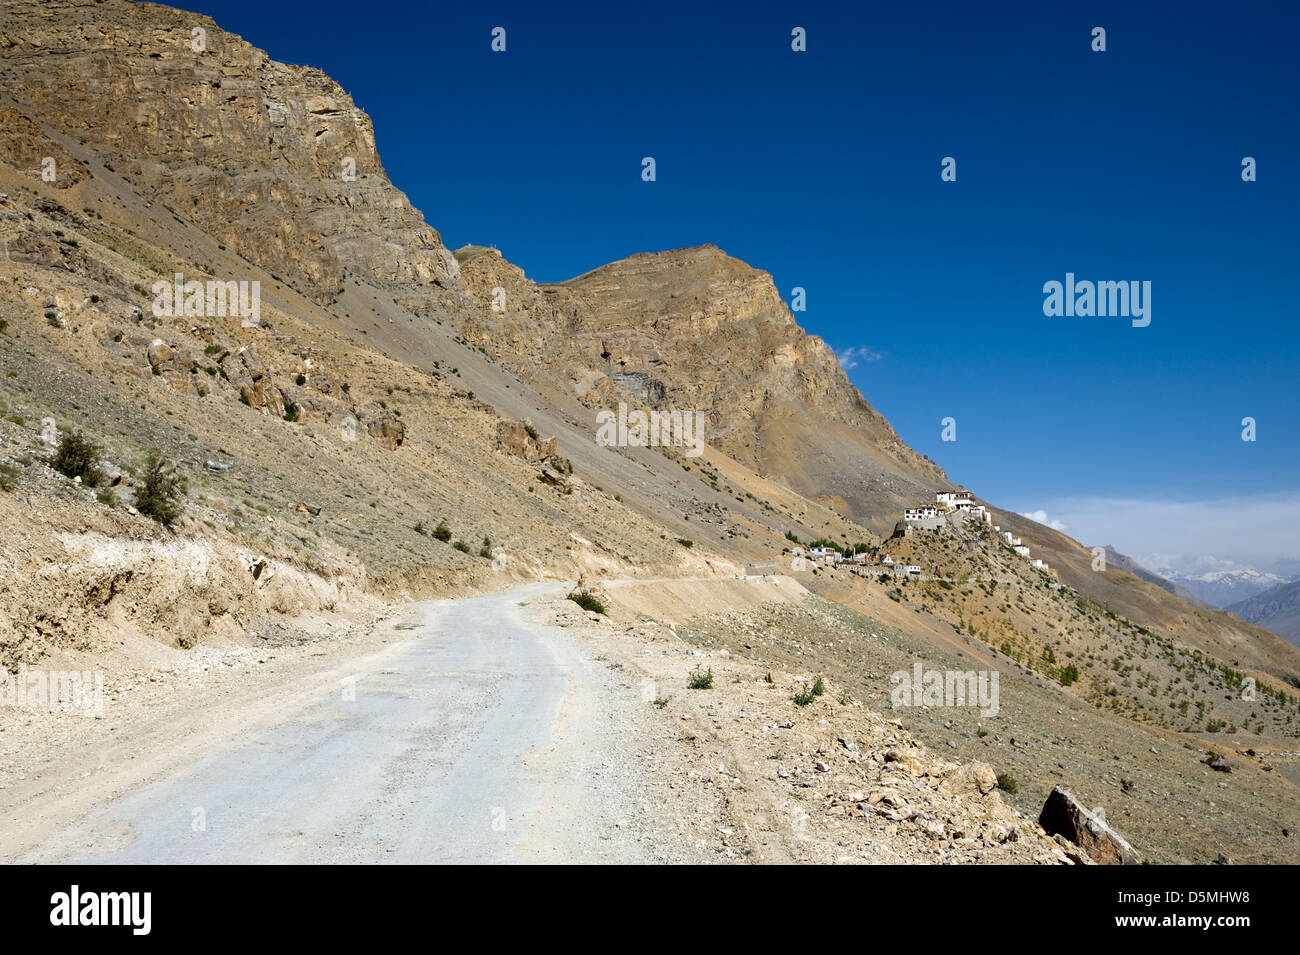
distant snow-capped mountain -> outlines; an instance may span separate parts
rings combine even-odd
[[[1280,584],[1287,583],[1288,579],[1277,575],[1248,568],[1240,568],[1231,570],[1218,570],[1192,574],[1181,573],[1171,569],[1157,571],[1161,576],[1188,591],[1205,603],[1221,608],[1245,600]]]

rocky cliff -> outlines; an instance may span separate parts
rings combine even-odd
[[[914,452],[852,385],[830,348],[819,338],[804,333],[781,298],[771,277],[709,244],[701,247],[635,255],[557,285],[536,286],[492,249],[468,248],[457,251],[473,307],[465,336],[520,373],[535,377],[549,372],[591,406],[611,407],[619,401],[660,410],[705,411],[707,443],[761,474],[844,511],[856,520],[880,530],[892,525],[900,507],[948,481],[937,465]]]
[[[424,289],[430,298],[459,297],[460,285],[456,263],[436,232],[387,179],[375,147],[373,125],[342,88],[318,70],[275,62],[263,51],[218,27],[211,18],[153,4],[75,0],[37,5],[29,0],[0,1],[0,87],[29,122],[46,124],[96,150],[108,171],[126,179],[141,195],[210,233],[231,249],[323,304],[341,290],[345,274],[382,286],[398,283]],[[73,164],[56,164],[56,186],[71,186],[82,174]],[[21,153],[13,158],[28,167],[32,158]]]

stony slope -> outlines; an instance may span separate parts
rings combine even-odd
[[[881,545],[902,507],[948,481],[939,468],[911,451],[850,384],[825,344],[799,330],[767,276],[711,247],[632,257],[559,285],[538,286],[492,250],[468,247],[453,256],[382,173],[367,119],[319,72],[280,64],[201,17],[123,0],[38,5],[0,0],[0,112],[0,243],[0,451],[15,476],[0,496],[0,542],[15,564],[0,581],[1,663],[103,660],[292,635],[296,614],[361,613],[377,602],[551,575],[644,577],[728,574],[753,563],[786,571],[785,533]],[[1057,580],[1131,623],[1105,633],[1124,642],[1124,659],[1095,651],[1096,683],[1125,676],[1146,627],[1164,654],[1200,653],[1280,687],[1300,685],[1300,650],[1232,616],[1191,606],[1120,568],[1094,574],[1088,549],[1016,514],[996,514],[1051,564]],[[678,450],[600,448],[593,439],[594,411],[623,401],[707,412],[707,452],[690,460]],[[262,318],[154,315],[151,284],[178,271],[194,278],[261,282]],[[160,447],[189,477],[188,514],[173,533],[129,512],[131,473],[148,447]],[[125,482],[109,496],[80,487],[47,467],[46,423],[96,436]],[[946,647],[944,631],[925,625],[938,603],[925,592],[890,599],[877,587],[876,600],[921,647]],[[1012,612],[999,624],[1021,659],[1047,645],[1038,615]],[[1034,603],[1059,632],[1109,626],[1092,605]],[[852,604],[866,584],[844,571],[818,571],[815,588]],[[1096,716],[1118,732],[1157,719],[1131,704]],[[1260,745],[1260,714],[1224,712],[1243,724],[1226,745]],[[1077,703],[1032,666],[1006,675]],[[358,181],[337,178],[334,164],[356,151]],[[207,29],[207,53],[189,49],[193,25]],[[268,559],[273,577],[251,577],[251,557]],[[445,518],[454,541],[440,542],[429,531]],[[60,172],[51,183],[39,174],[48,155]],[[1264,713],[1267,731],[1286,733],[1286,722]],[[974,570],[998,574],[1010,568],[990,559]],[[542,441],[519,439],[526,418]],[[492,308],[496,288],[506,291],[503,312]]]

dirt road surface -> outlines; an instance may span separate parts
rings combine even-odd
[[[521,604],[562,594],[561,586],[543,582],[488,596],[413,604],[395,628],[406,639],[356,660],[350,674],[272,704],[252,728],[90,811],[21,854],[19,861],[109,863],[638,862],[687,860],[693,839],[657,828],[691,816],[689,809],[650,804],[662,737],[636,731],[647,709],[636,693],[562,630],[529,621]]]

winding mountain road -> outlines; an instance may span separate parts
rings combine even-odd
[[[521,602],[563,593],[558,585],[543,582],[488,596],[416,603],[399,631],[411,638],[358,661],[355,677],[288,700],[246,733],[85,816],[23,855],[22,861],[105,863],[486,863],[519,861],[634,862],[673,856],[674,848],[648,838],[634,820],[647,818],[642,777],[653,765],[653,754],[627,752],[626,741],[645,704],[563,630],[534,624],[521,612]]]

